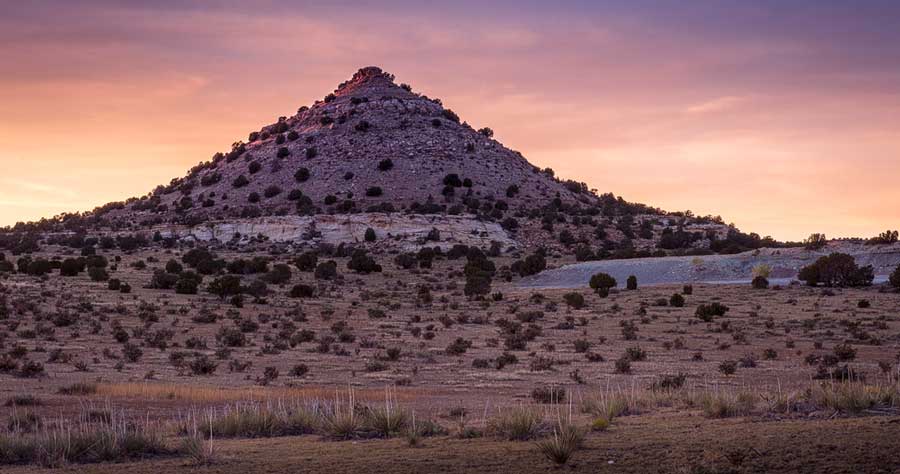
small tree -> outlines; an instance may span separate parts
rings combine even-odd
[[[225,300],[228,296],[235,295],[239,295],[241,292],[241,281],[239,277],[231,275],[225,275],[214,280],[209,284],[207,290],[211,293],[218,296],[221,300]]]
[[[60,268],[60,274],[63,276],[77,276],[84,268],[84,264],[83,260],[71,258],[67,258],[61,263]]]
[[[711,322],[715,316],[723,316],[730,308],[718,302],[714,302],[710,304],[702,304],[697,307],[695,313],[697,318],[705,322]]]
[[[900,290],[900,264],[894,271],[890,274],[889,282],[893,288]]]
[[[590,279],[589,284],[590,288],[594,289],[602,298],[609,294],[609,290],[617,285],[616,279],[606,273],[601,272],[593,275]]]
[[[365,230],[364,236],[364,240],[367,242],[375,242],[377,238],[375,231],[370,227]]]
[[[563,295],[566,304],[574,309],[580,309],[584,307],[585,303],[584,297],[581,293],[575,292],[571,292]]]
[[[175,284],[175,292],[178,294],[197,294],[199,285],[202,283],[203,276],[191,271],[187,271],[181,273],[178,277],[178,279]]]
[[[378,164],[378,170],[384,172],[388,171],[392,169],[394,165],[393,161],[389,158],[381,160]]]
[[[297,256],[294,260],[294,265],[302,272],[310,272],[314,271],[318,263],[318,257],[317,253],[312,251],[308,251]]]
[[[301,183],[307,181],[310,176],[310,170],[305,167],[301,167],[295,172],[294,177],[296,181]]]
[[[97,282],[104,281],[108,281],[109,277],[108,273],[105,268],[101,267],[88,267],[88,274],[91,280]]]
[[[855,262],[854,257],[848,254],[840,253],[832,253],[818,259],[812,264],[802,268],[798,274],[798,279],[804,281],[812,287],[822,282],[825,286],[851,287],[871,285],[874,278],[874,271],[872,266],[859,267]]]
[[[631,275],[627,278],[626,283],[626,289],[629,290],[637,290],[637,280],[636,276],[632,275]]]
[[[804,245],[807,250],[818,250],[824,247],[827,243],[827,239],[824,233],[813,233],[804,241]]]
[[[317,280],[334,280],[337,276],[337,265],[335,261],[331,260],[318,264],[315,269],[314,276]]]

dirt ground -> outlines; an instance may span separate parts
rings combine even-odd
[[[396,399],[416,412],[439,417],[458,407],[483,418],[508,406],[531,403],[534,388],[561,386],[574,403],[598,393],[642,391],[666,375],[683,374],[689,390],[748,390],[768,393],[804,389],[819,374],[843,367],[871,382],[893,383],[900,354],[900,295],[877,288],[825,290],[800,286],[755,290],[746,285],[694,285],[682,308],[668,305],[671,295],[684,292],[681,285],[641,287],[634,291],[620,290],[603,299],[586,287],[577,291],[586,301],[580,309],[566,304],[567,290],[530,290],[495,278],[492,291],[503,296],[474,302],[463,295],[465,260],[436,260],[432,269],[402,270],[388,257],[378,258],[385,271],[362,276],[346,269],[346,259],[337,259],[341,280],[324,283],[294,268],[290,283],[269,286],[272,294],[237,308],[202,290],[197,296],[146,288],[154,271],[179,253],[159,250],[124,255],[111,276],[132,284],[130,295],[112,291],[85,276],[36,278],[15,273],[2,279],[12,316],[0,322],[2,353],[43,364],[45,374],[30,378],[0,372],[0,402],[16,395],[34,395],[45,403],[32,409],[43,417],[70,417],[92,406],[107,406],[136,417],[175,417],[189,410],[253,400],[328,398],[353,388],[360,400],[377,402],[389,387]],[[577,472],[823,472],[893,472],[900,467],[900,455],[892,448],[900,429],[900,417],[878,416],[844,419],[707,419],[698,413],[672,410],[620,418],[607,433],[592,433],[567,469]],[[223,460],[205,469],[185,465],[185,459],[163,459],[119,465],[71,466],[65,472],[289,472],[358,472],[362,470],[401,472],[553,472],[531,442],[432,438],[421,448],[408,448],[403,440],[326,442],[308,436],[251,440],[215,440]],[[223,327],[244,329],[245,345],[224,351],[217,336]],[[699,304],[725,304],[729,311],[707,323],[694,316]],[[124,345],[113,336],[119,326],[142,354],[132,363],[123,358]],[[61,395],[59,390],[81,382],[98,385],[98,393],[83,396]],[[506,328],[518,324],[533,336],[521,346],[509,345]],[[216,365],[213,374],[196,375],[189,363],[204,355]],[[290,298],[288,291],[299,282],[315,287],[313,298]],[[629,349],[639,348],[627,374],[616,363]],[[518,361],[497,369],[496,360],[507,352]],[[735,374],[724,374],[720,367],[727,361],[737,362]],[[201,314],[218,316],[212,324],[192,320]],[[15,408],[0,406],[0,418],[8,419]],[[290,256],[276,255],[272,263],[289,263]],[[222,252],[226,260],[252,255]],[[431,299],[421,297],[420,287],[429,286]],[[4,472],[25,472],[36,468],[4,468]],[[294,345],[291,335],[310,331]],[[140,259],[149,266],[139,270],[131,266]],[[303,363],[308,372],[291,371]],[[838,353],[841,360],[822,361]],[[512,263],[500,257],[498,267]]]

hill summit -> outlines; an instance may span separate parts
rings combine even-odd
[[[372,214],[460,217],[491,223],[525,246],[587,249],[588,256],[625,249],[629,254],[642,250],[706,248],[730,231],[720,220],[668,213],[606,194],[597,195],[581,182],[557,179],[551,169],[540,169],[493,138],[491,128],[473,128],[439,100],[414,92],[409,85],[396,83],[394,76],[372,65],[361,69],[322,99],[249,134],[246,140],[235,142],[229,152],[220,153],[143,197],[108,204],[86,214],[61,216],[71,225],[118,230],[133,230],[165,225],[194,226],[217,222],[266,218],[274,216],[332,216]]]

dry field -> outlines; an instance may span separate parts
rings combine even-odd
[[[7,444],[0,443],[0,457],[26,466],[3,466],[4,471],[60,469],[71,472],[153,471],[250,472],[391,470],[397,472],[551,472],[556,464],[540,451],[572,432],[575,447],[566,463],[575,472],[750,472],[762,470],[792,472],[890,472],[900,467],[900,455],[889,447],[900,432],[900,396],[897,379],[900,333],[900,295],[878,289],[825,289],[796,286],[758,290],[745,286],[695,284],[690,295],[679,285],[620,290],[603,299],[586,287],[575,292],[584,298],[583,307],[570,290],[525,290],[495,277],[491,296],[479,302],[463,296],[465,259],[435,259],[432,269],[400,269],[390,256],[377,256],[385,271],[365,275],[348,271],[345,258],[336,259],[340,279],[325,282],[294,268],[289,282],[269,286],[270,294],[237,307],[204,291],[209,275],[196,296],[146,288],[156,270],[181,252],[157,250],[123,255],[109,275],[131,285],[131,293],[120,293],[86,277],[7,275],[1,280],[9,315],[0,322],[2,428]],[[74,441],[62,457],[14,458],[10,437],[58,439],[106,425],[123,438],[137,429],[155,432],[159,449],[131,453],[129,464],[79,464]],[[724,304],[728,311],[705,322],[696,316],[698,305]],[[312,297],[291,298],[290,289],[301,282],[315,289]],[[271,263],[291,263],[291,255],[274,255]],[[669,304],[675,293],[684,296],[683,308]],[[228,261],[253,255],[219,252]],[[44,256],[60,255],[64,250],[48,246]],[[512,262],[498,257],[499,268]]]

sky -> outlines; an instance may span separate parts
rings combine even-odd
[[[0,0],[0,162],[0,226],[90,208],[144,194],[265,125],[321,98],[363,66],[377,65],[430,97],[437,97],[475,127],[491,126],[496,138],[540,167],[552,167],[558,176],[586,182],[590,187],[668,210],[718,215],[745,231],[796,241],[815,231],[832,237],[871,236],[900,224],[900,1],[531,1],[377,2],[349,1],[28,1]]]

